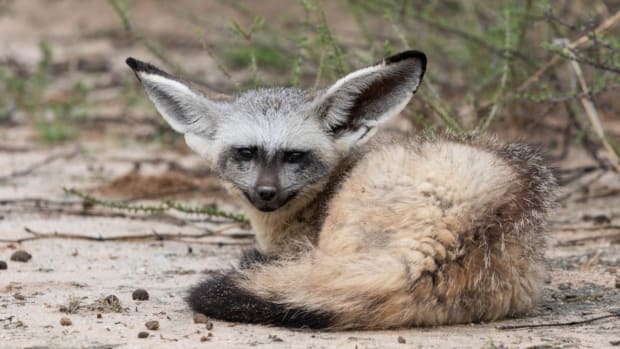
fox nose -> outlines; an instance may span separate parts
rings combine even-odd
[[[262,201],[269,201],[273,199],[276,195],[276,188],[272,186],[260,186],[257,188],[257,192],[259,197]]]

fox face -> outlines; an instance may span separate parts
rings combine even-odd
[[[257,210],[267,212],[278,210],[293,201],[306,202],[313,199],[325,184],[333,170],[355,147],[367,141],[376,132],[376,126],[400,112],[410,99],[422,80],[426,65],[426,57],[419,51],[407,51],[383,60],[375,65],[353,72],[334,83],[330,88],[311,94],[295,88],[267,88],[248,91],[236,96],[215,95],[192,84],[181,80],[149,64],[128,57],[127,62],[141,82],[147,94],[166,121],[177,131],[184,134],[187,145],[206,159],[211,167],[216,170],[231,192],[244,200]]]
[[[324,132],[309,103],[309,97],[297,89],[263,89],[250,91],[238,97],[231,106],[226,118],[217,125],[217,133],[223,136],[212,140],[199,139],[200,146],[216,154],[215,165],[222,179],[260,211],[269,212],[280,208],[300,194],[307,194],[309,188],[318,185],[329,173],[335,162],[337,152],[329,136]]]

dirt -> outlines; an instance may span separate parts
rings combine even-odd
[[[119,81],[128,74],[122,59],[128,55],[152,57],[144,48],[124,42],[118,20],[104,2],[63,1],[46,2],[45,11],[38,10],[39,2],[13,1],[11,16],[0,17],[0,60],[14,59],[32,68],[38,60],[37,43],[43,38],[53,43],[56,63],[82,62],[70,73],[110,87],[96,91],[105,101],[93,107],[100,120],[83,129],[77,142],[53,146],[37,142],[35,130],[26,121],[0,126],[0,240],[0,262],[0,305],[0,348],[189,348],[203,346],[230,348],[409,348],[607,348],[620,344],[620,316],[608,317],[585,323],[578,322],[620,313],[620,175],[596,170],[562,188],[561,202],[550,217],[547,252],[549,274],[542,302],[529,316],[490,323],[383,331],[332,332],[284,329],[195,318],[183,300],[189,287],[211,272],[235,265],[243,248],[251,246],[250,229],[235,222],[176,212],[150,214],[134,213],[88,205],[64,193],[63,187],[77,188],[107,199],[126,200],[136,203],[157,203],[169,197],[192,205],[215,205],[224,210],[239,212],[239,206],[227,196],[214,175],[206,170],[201,160],[181,146],[142,141],[157,130],[157,117],[151,109],[125,110],[106,97],[121,88]],[[208,57],[194,58],[201,45],[193,46],[185,33],[193,33],[192,25],[178,25],[169,14],[154,11],[150,1],[135,1],[134,15],[142,31],[175,45],[175,57],[187,62],[189,71],[195,67],[216,73],[204,75],[214,84],[224,79]],[[186,0],[182,3],[220,22],[232,13],[218,3]],[[585,151],[572,147],[567,158],[553,165],[563,169],[593,164]],[[574,325],[505,329],[501,326],[569,323]],[[32,256],[25,264],[10,257],[22,249]],[[157,331],[145,331],[146,322],[157,321]],[[58,75],[58,91],[70,81]],[[20,243],[7,241],[36,238],[38,233],[48,236]],[[262,9],[266,14],[277,5],[277,1]],[[73,238],[59,238],[53,234],[65,234]],[[158,239],[180,233],[178,238]]]

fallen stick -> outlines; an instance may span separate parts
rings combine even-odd
[[[564,326],[572,326],[586,324],[596,321],[605,319],[610,318],[620,317],[620,313],[612,313],[614,314],[605,315],[592,318],[584,320],[573,321],[567,322],[559,322],[549,323],[535,324],[513,325],[504,325],[496,326],[496,329],[501,330],[512,330],[516,329],[549,327]]]
[[[93,236],[59,232],[45,233],[35,231],[27,227],[23,227],[25,231],[34,236],[17,239],[0,239],[0,242],[7,243],[20,243],[37,240],[48,239],[68,239],[94,241],[98,242],[121,241],[136,241],[143,240],[166,241],[184,241],[181,239],[200,239],[206,237],[225,237],[233,239],[247,239],[251,238],[255,235],[250,233],[244,234],[226,235],[219,231],[208,231],[202,234],[166,233],[159,233],[155,231],[149,234],[125,235],[107,237],[99,236]],[[202,243],[225,245],[228,243],[218,241],[210,242],[206,241],[202,241]]]
[[[69,152],[54,154],[49,156],[45,158],[41,161],[31,165],[21,170],[17,170],[10,173],[6,175],[0,176],[0,181],[7,180],[13,178],[27,175],[40,168],[51,163],[56,160],[61,159],[69,159],[79,154],[80,150],[81,149],[77,148]]]
[[[556,225],[551,227],[551,231],[588,231],[609,230],[616,230],[620,231],[620,225],[608,224],[602,224],[598,225]]]
[[[607,240],[611,243],[617,243],[620,239],[620,234],[614,234],[610,235],[602,235],[590,236],[582,238],[563,241],[560,241],[554,245],[558,247],[580,246],[585,245],[585,243],[592,242],[600,240]]]

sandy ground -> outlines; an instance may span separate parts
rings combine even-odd
[[[191,154],[181,156],[136,144],[128,144],[121,149],[98,143],[83,143],[76,154],[72,145],[51,150],[37,147],[22,152],[4,153],[0,158],[3,180],[0,186],[0,237],[5,240],[32,237],[24,228],[40,233],[70,233],[84,236],[105,237],[150,234],[202,234],[209,231],[213,236],[162,241],[151,239],[106,242],[51,238],[25,242],[0,244],[0,259],[8,262],[8,269],[0,271],[0,348],[32,347],[98,347],[209,347],[374,348],[408,347],[447,348],[513,347],[518,348],[604,348],[619,340],[620,318],[609,318],[582,325],[512,330],[496,329],[502,325],[550,323],[589,319],[620,310],[620,289],[616,288],[620,251],[617,227],[620,219],[619,196],[583,199],[583,194],[577,191],[569,202],[554,213],[549,242],[550,281],[545,288],[545,300],[531,317],[484,324],[377,332],[334,332],[293,331],[284,329],[213,321],[213,328],[208,331],[205,324],[194,324],[191,313],[182,300],[187,288],[210,271],[233,266],[244,245],[252,244],[252,239],[240,234],[247,229],[226,221],[207,222],[199,217],[166,215],[148,216],[82,205],[80,199],[64,196],[61,187],[107,188],[108,195],[114,196],[108,183],[113,182],[119,196],[138,187],[138,180],[124,175],[131,172],[150,181],[171,175],[167,165],[143,164],[135,171],[136,162],[152,159],[155,152],[160,160],[173,160],[197,171],[201,169],[200,160]],[[618,178],[608,173],[597,182],[598,186],[589,196],[620,189]],[[38,164],[51,154],[70,155],[57,158],[25,175],[5,176]],[[26,263],[11,261],[10,256],[18,249],[24,249],[34,257]],[[142,287],[150,293],[149,301],[132,301],[132,291]],[[183,194],[180,198],[187,202],[209,203],[208,196]],[[101,300],[113,294],[120,300],[120,307],[114,309]],[[158,320],[161,329],[149,332],[144,322]],[[72,313],[61,312],[61,306],[69,306],[72,299],[76,308]],[[64,317],[71,319],[72,326],[61,326],[60,321]],[[150,336],[144,340],[137,337],[141,331],[148,331]],[[222,202],[223,207],[233,210],[236,206]],[[154,191],[165,192],[167,188],[155,187]],[[131,178],[129,187],[121,184]],[[202,337],[208,338],[207,344],[200,341]],[[179,172],[178,176],[195,177]],[[399,336],[407,343],[399,343]]]
[[[87,190],[101,197],[120,199],[151,198],[150,204],[167,197],[189,204],[215,204],[227,210],[238,210],[197,158],[180,147],[162,146],[154,142],[143,142],[157,127],[152,109],[124,109],[116,103],[124,77],[131,77],[122,60],[129,55],[153,59],[143,47],[130,46],[120,38],[120,23],[104,2],[48,1],[43,12],[34,1],[0,1],[0,5],[10,4],[11,12],[0,17],[0,62],[17,62],[30,70],[39,59],[38,42],[44,38],[53,45],[55,66],[68,71],[55,77],[52,90],[61,94],[77,77],[93,87],[93,120],[85,125],[78,142],[54,147],[38,142],[26,115],[16,115],[11,122],[0,124],[0,240],[0,261],[7,262],[7,270],[0,270],[0,348],[189,348],[200,347],[227,348],[531,348],[606,348],[620,345],[620,317],[610,317],[586,323],[506,330],[497,326],[516,325],[556,324],[618,314],[620,307],[620,178],[617,174],[595,171],[563,188],[564,199],[551,217],[548,242],[549,277],[541,305],[528,317],[494,323],[370,332],[334,332],[304,331],[212,321],[210,325],[196,324],[183,299],[187,288],[213,270],[232,267],[243,248],[252,245],[251,229],[227,220],[207,220],[202,216],[173,213],[149,215],[85,205],[81,199],[64,195],[63,186]],[[200,46],[180,33],[193,33],[194,27],[181,25],[169,12],[158,10],[148,1],[135,1],[132,15],[141,31],[167,43],[175,59],[188,64],[187,70],[201,72],[214,85],[224,79]],[[217,24],[233,13],[225,7],[213,9],[217,3],[185,0],[179,8],[195,8]],[[590,164],[584,153],[576,149],[557,167],[571,168]],[[79,58],[106,64],[94,71],[74,69]],[[33,256],[28,262],[10,261],[12,253],[23,249]],[[144,301],[132,300],[132,292],[139,287],[147,290],[151,299]],[[36,237],[36,233],[53,235],[21,243],[9,241]],[[158,320],[159,330],[147,330],[146,321]],[[54,233],[80,235],[79,239],[53,237]],[[279,2],[272,2],[260,10],[268,14]],[[61,326],[62,317],[70,318],[71,326]],[[141,331],[147,331],[149,338],[137,338]],[[120,302],[105,302],[113,294]],[[118,240],[97,242],[97,238]]]

